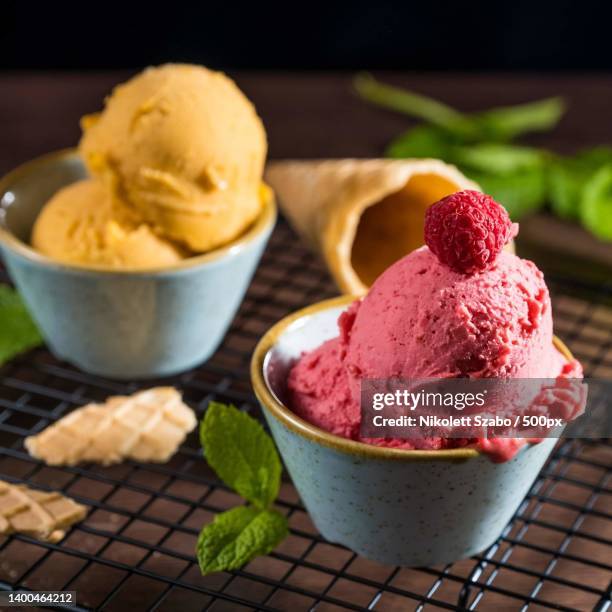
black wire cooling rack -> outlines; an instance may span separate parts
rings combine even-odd
[[[201,577],[193,554],[199,528],[218,512],[239,503],[239,499],[216,480],[203,461],[195,432],[167,465],[128,463],[106,468],[90,465],[62,469],[50,468],[28,456],[23,447],[24,437],[38,432],[76,406],[105,399],[110,394],[133,392],[144,385],[120,383],[84,374],[39,349],[13,361],[0,370],[0,477],[11,482],[26,482],[42,489],[59,490],[92,508],[88,516],[58,544],[42,543],[17,534],[0,540],[0,589],[65,590],[77,591],[77,610],[318,610],[407,610],[454,609],[501,610],[604,610],[609,606],[612,569],[612,490],[608,484],[612,450],[608,442],[570,440],[562,442],[499,540],[483,554],[447,566],[413,569],[377,565],[321,538],[311,523],[289,481],[283,485],[278,507],[288,515],[292,533],[273,554],[256,559],[240,571]],[[176,385],[200,416],[211,399],[232,403],[259,415],[249,382],[248,368],[251,351],[263,332],[288,312],[336,293],[323,268],[281,221],[276,230],[245,301],[221,348],[206,365],[162,383]],[[591,376],[612,377],[612,291],[553,278],[549,283],[553,296],[557,334],[565,340]]]

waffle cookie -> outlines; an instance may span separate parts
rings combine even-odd
[[[108,465],[128,459],[144,462],[165,462],[174,454],[189,432],[193,430],[197,423],[194,411],[182,402],[180,393],[172,387],[158,387],[128,396],[109,397],[104,404],[90,404],[73,411],[35,436],[26,437],[25,446],[30,454],[50,465],[74,465],[80,462],[92,462]]]
[[[58,542],[64,537],[66,529],[86,516],[88,508],[57,492],[49,492],[31,489],[27,486],[10,484],[4,481],[0,481],[0,534],[22,533],[40,540]]]

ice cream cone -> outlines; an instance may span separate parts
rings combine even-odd
[[[344,293],[363,294],[379,274],[398,259],[421,245],[423,241],[423,222],[425,209],[440,198],[463,189],[478,189],[477,185],[461,174],[455,167],[434,159],[402,160],[368,159],[341,159],[343,160],[287,161],[271,163],[266,170],[266,179],[277,194],[282,209],[295,229],[323,258],[336,283]]]

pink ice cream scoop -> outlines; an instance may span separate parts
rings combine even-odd
[[[484,204],[497,207],[494,216],[505,224],[499,231],[506,239],[493,241],[498,252],[489,251],[482,257],[482,244],[476,244],[476,256],[469,251],[470,244],[464,235],[460,237],[462,251],[446,241],[446,256],[435,255],[430,246],[424,246],[395,263],[379,277],[363,300],[354,302],[339,318],[339,336],[302,357],[289,372],[288,385],[292,409],[305,420],[333,434],[374,444],[412,449],[439,449],[479,444],[477,440],[436,438],[418,439],[360,439],[360,384],[362,379],[482,377],[547,378],[583,375],[577,362],[570,362],[554,348],[550,298],[542,273],[533,263],[508,252],[499,252],[507,238],[516,233],[503,208],[489,199]],[[514,439],[483,442],[480,447],[498,460],[509,459],[524,442]],[[447,204],[460,193],[439,202],[455,213],[457,208]],[[451,268],[448,259],[459,252]],[[456,220],[460,227],[466,227],[459,216]],[[487,197],[478,193],[478,202]],[[438,208],[433,211],[443,217]]]

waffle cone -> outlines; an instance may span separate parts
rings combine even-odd
[[[360,295],[364,293],[380,273],[395,261],[422,244],[424,211],[429,205],[448,194],[465,189],[478,189],[477,185],[462,175],[455,167],[433,159],[398,160],[372,159],[366,160],[345,159],[318,161],[286,161],[271,163],[266,170],[266,179],[278,196],[281,208],[294,228],[323,258],[338,287],[345,293]]]

